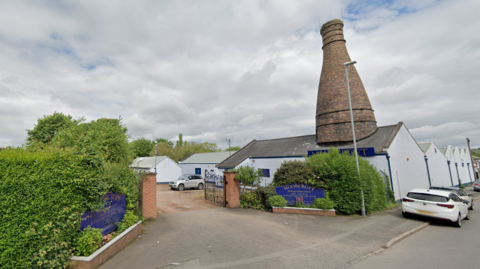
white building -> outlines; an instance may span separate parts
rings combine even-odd
[[[472,183],[475,179],[468,149],[455,147],[451,147],[450,145],[445,148],[441,148],[442,153],[446,156],[449,166],[449,172],[451,176],[451,181],[453,181],[453,185],[458,187],[461,184],[467,184]]]
[[[443,153],[434,143],[419,143],[420,148],[423,150],[425,157],[425,162],[427,166],[427,171],[429,174],[430,181],[432,186],[454,186],[454,185],[450,177],[449,166],[446,156]]]
[[[223,176],[223,171],[226,169],[219,169],[215,166],[221,162],[235,153],[237,151],[233,151],[229,152],[222,152],[200,153],[196,153],[187,158],[183,161],[179,163],[183,170],[182,174],[196,174],[205,177],[205,171],[213,172],[214,173]]]
[[[373,148],[370,155],[362,157],[367,160],[385,175],[385,180],[394,192],[397,200],[402,198],[409,191],[414,188],[429,188],[429,183],[424,154],[411,134],[403,123],[402,121],[395,125],[379,127],[377,131],[371,136],[357,142],[357,148],[361,149],[368,148]],[[247,164],[263,170],[265,175],[262,185],[267,185],[273,181],[274,174],[278,169],[283,161],[294,160],[300,160],[304,161],[309,151],[328,150],[328,147],[322,147],[317,145],[315,135],[304,136],[264,140],[254,140],[237,152],[218,165],[218,169],[230,169]],[[340,150],[345,149],[353,149],[353,143],[338,147]]]
[[[168,184],[169,182],[178,178],[182,175],[182,168],[174,161],[167,156],[158,156],[154,157],[139,157],[135,159],[129,167],[133,168],[135,171],[142,172],[157,172],[156,178],[157,184]]]

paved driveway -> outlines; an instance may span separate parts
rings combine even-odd
[[[173,268],[339,268],[360,257],[375,250],[392,238],[423,223],[417,220],[402,219],[399,209],[372,215],[366,218],[356,217],[330,217],[278,214],[262,211],[242,209],[230,209],[216,208],[184,212],[180,214],[164,214],[159,216],[157,220],[145,223],[144,231],[142,235],[103,265],[101,269],[118,268],[169,268],[170,263],[181,263]]]
[[[157,211],[159,215],[185,212],[208,209],[217,208],[218,206],[207,203],[204,200],[204,190],[192,189],[188,189],[183,191],[179,191],[171,190],[167,184],[157,184]]]

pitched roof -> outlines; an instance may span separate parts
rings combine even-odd
[[[245,146],[240,150],[222,162],[218,164],[218,168],[234,168],[246,159],[250,157],[302,157],[308,155],[308,151],[315,150],[327,150],[329,146],[318,146],[316,142],[316,134],[302,136],[264,140],[254,140]],[[357,142],[357,148],[374,147],[376,153],[385,153],[403,124],[401,121],[398,124],[394,125],[379,127],[373,135]],[[336,147],[338,148],[354,148],[353,141],[352,143]]]
[[[433,145],[433,143],[429,142],[425,142],[427,143],[418,143],[419,146],[423,152],[423,153],[427,153],[427,152]]]
[[[143,168],[150,169],[152,168],[165,159],[169,157],[166,156],[158,156],[154,157],[139,157],[133,160],[132,164],[130,165],[129,166],[129,167],[136,168]]]
[[[201,153],[196,153],[192,155],[180,163],[183,163],[181,164],[194,163],[215,164],[217,164],[221,162],[232,155],[238,151],[233,151],[229,152],[227,151],[225,152],[221,152]]]

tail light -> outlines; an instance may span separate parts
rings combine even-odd
[[[403,198],[402,201],[405,202],[415,202],[413,200],[405,198]]]
[[[478,183],[473,184],[476,186],[480,186],[480,184]]]
[[[448,204],[437,204],[437,206],[444,207],[451,209],[454,208],[454,205]]]

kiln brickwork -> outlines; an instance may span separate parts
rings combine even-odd
[[[337,18],[324,24],[320,30],[323,40],[323,63],[318,91],[316,118],[316,127],[317,143],[321,145],[335,144],[353,141],[351,126],[345,70],[343,64],[351,61],[345,43],[343,32],[343,22]],[[356,139],[359,140],[367,137],[374,133],[377,129],[376,120],[369,99],[359,75],[354,65],[349,65],[348,68],[352,105]]]

